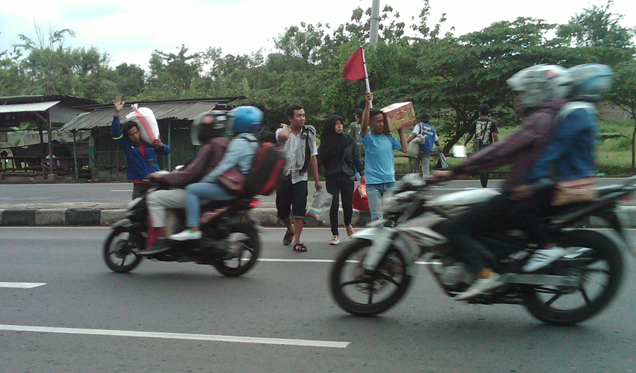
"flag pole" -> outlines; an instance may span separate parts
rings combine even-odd
[[[364,48],[362,48],[362,57],[364,69],[365,77],[366,88],[366,92],[371,92],[370,87],[370,85],[368,77],[368,73],[367,69],[366,60],[364,52]],[[370,107],[372,107],[372,103],[370,103]]]

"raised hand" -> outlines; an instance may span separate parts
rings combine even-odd
[[[114,102],[115,108],[115,115],[118,116],[119,116],[120,111],[122,110],[125,104],[125,102],[121,101],[121,96],[119,95],[118,94],[115,98]]]

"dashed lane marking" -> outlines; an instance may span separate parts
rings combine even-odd
[[[258,261],[265,262],[270,262],[293,263],[333,263],[336,261],[332,259],[286,259],[264,258],[259,258]],[[423,265],[426,264],[438,264],[439,262],[420,261],[416,261],[415,264]],[[350,260],[346,262],[353,263],[360,261]]]
[[[0,288],[9,288],[28,289],[33,288],[41,286],[46,285],[46,283],[39,283],[17,282],[0,282]]]
[[[109,336],[164,339],[208,341],[215,342],[241,343],[273,345],[282,345],[302,347],[336,348],[345,349],[351,342],[313,340],[293,339],[266,338],[235,336],[212,335],[202,334],[176,333],[134,331],[120,330],[94,329],[68,328],[13,325],[6,325],[0,324],[0,330],[4,331],[27,332],[84,335]]]

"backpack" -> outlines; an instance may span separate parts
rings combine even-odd
[[[260,145],[259,149],[255,155],[253,164],[249,172],[246,176],[245,183],[245,189],[244,193],[249,196],[260,195],[271,195],[278,187],[282,179],[286,163],[286,159],[284,153],[273,143],[267,142]]]

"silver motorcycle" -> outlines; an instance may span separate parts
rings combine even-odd
[[[623,184],[598,188],[599,196],[595,201],[565,206],[557,215],[544,217],[556,243],[568,251],[565,256],[538,271],[531,273],[520,272],[534,249],[525,232],[512,228],[475,237],[488,248],[494,268],[504,280],[505,285],[466,301],[481,304],[523,304],[534,317],[546,323],[556,325],[570,325],[584,321],[596,315],[610,303],[619,289],[623,274],[623,249],[636,253],[624,225],[625,218],[617,207],[622,199],[630,199],[636,189],[636,175]],[[475,280],[464,264],[456,258],[444,234],[445,226],[451,218],[492,198],[500,193],[492,189],[466,190],[430,199],[431,181],[425,184],[417,175],[407,175],[395,188],[384,194],[382,207],[385,220],[375,222],[367,228],[354,234],[353,239],[337,258],[330,274],[330,290],[337,304],[352,315],[373,316],[388,310],[400,301],[407,291],[420,263],[425,265],[447,295],[453,297],[467,289]],[[609,228],[601,231],[586,229],[589,219],[601,221]]]

